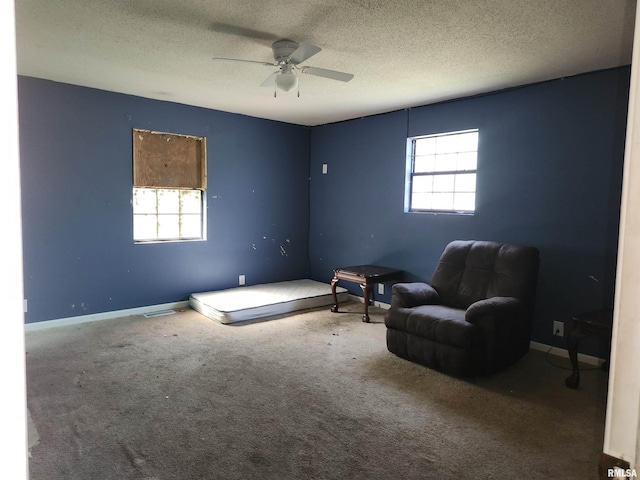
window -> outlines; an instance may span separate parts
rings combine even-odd
[[[441,212],[463,214],[469,214],[475,211],[476,176],[478,140],[478,129],[424,136],[412,137],[407,140],[407,171],[405,205],[405,212]]]
[[[205,138],[134,129],[133,134],[134,162],[133,203],[133,236],[135,242],[198,240],[204,239],[205,226],[204,205],[206,182],[206,155]]]
[[[133,187],[134,241],[183,240],[203,238],[202,219],[202,191],[195,189],[176,189],[142,188]]]

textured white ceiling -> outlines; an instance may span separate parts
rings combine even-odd
[[[630,64],[636,0],[365,0],[16,0],[18,74],[305,125],[318,125],[612,67]],[[279,37],[317,45],[323,50],[303,64],[353,73],[356,77],[348,83],[305,75],[300,78],[300,97],[293,91],[273,97],[273,90],[259,86],[274,69],[257,64],[214,62],[211,57],[231,57],[272,62],[271,43]]]

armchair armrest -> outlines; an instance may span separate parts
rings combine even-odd
[[[470,305],[465,312],[465,320],[470,323],[475,323],[481,318],[487,316],[494,316],[498,317],[511,316],[518,313],[522,305],[520,300],[514,297],[492,297],[478,301]]]
[[[421,282],[414,282],[410,283],[397,283],[392,286],[391,308],[411,308],[419,305],[436,304],[440,304],[440,299],[436,290],[428,284]]]

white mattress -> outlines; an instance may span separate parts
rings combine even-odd
[[[333,305],[333,299],[330,285],[307,279],[239,287],[225,290],[190,294],[189,304],[193,309],[210,318],[224,324],[260,319],[276,316],[304,309]],[[336,294],[339,303],[347,300],[348,294],[346,289],[336,286]]]

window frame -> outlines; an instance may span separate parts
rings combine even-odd
[[[471,216],[475,215],[477,208],[475,201],[477,198],[477,179],[478,165],[477,165],[479,146],[479,128],[472,128],[463,130],[412,136],[407,138],[406,149],[406,165],[404,211],[406,213],[446,214],[453,215]],[[478,140],[475,151],[476,156],[474,169],[435,170],[426,172],[415,172],[415,167],[416,157],[415,153],[416,147],[416,140],[428,138],[441,137],[470,133],[478,133]],[[416,208],[412,206],[413,198],[414,177],[429,177],[433,178],[446,175],[458,175],[462,174],[475,174],[475,184],[473,193],[474,197],[474,210],[460,209]],[[456,191],[454,186],[453,194],[455,195]],[[459,193],[472,193],[470,192],[456,192]]]
[[[133,239],[135,244],[202,241],[206,241],[207,224],[206,217],[207,162],[206,145],[206,137],[201,137],[179,134],[138,129],[134,128],[132,132],[133,144],[133,162],[132,217]],[[180,236],[182,224],[183,215],[198,215],[194,213],[182,214],[182,199],[179,193],[177,210],[168,212],[160,212],[160,191],[179,191],[200,191],[199,219],[200,233],[198,237],[188,236]],[[136,238],[136,219],[143,215],[155,215],[156,236],[151,238]],[[136,189],[155,190],[155,211],[136,211]],[[158,236],[160,226],[162,215],[178,215],[178,236]]]
[[[206,197],[205,192],[199,189],[179,188],[138,187],[134,186],[132,190],[133,200],[132,199],[133,213],[133,239],[135,244],[178,242],[206,241]],[[160,190],[170,190],[180,192],[200,191],[200,209],[199,213],[184,213],[182,210],[182,201],[178,198],[178,211],[168,212],[158,212]],[[181,229],[182,217],[191,216],[198,217],[200,234],[197,236],[180,236],[174,237],[158,235],[158,229],[161,224],[160,220],[162,216],[168,216],[176,214],[179,218],[179,224],[178,228]],[[147,190],[156,190],[155,211],[135,213],[135,193],[136,189]],[[155,221],[156,227],[156,236],[147,238],[136,238],[136,230],[135,228],[136,216],[145,216],[152,215],[156,217]]]

